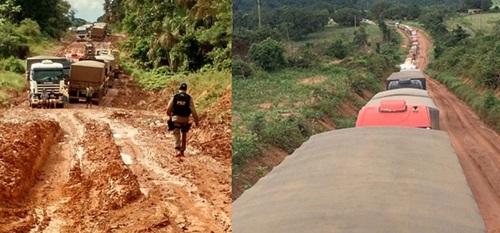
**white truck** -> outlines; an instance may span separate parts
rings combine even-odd
[[[55,63],[50,60],[44,60],[41,62],[32,64],[29,75],[29,95],[28,99],[30,107],[36,107],[40,106],[41,102],[41,95],[44,89],[47,93],[52,94],[52,98],[49,99],[50,104],[64,107],[62,95],[60,91],[65,84],[64,77],[63,65],[60,63]]]
[[[84,41],[88,39],[90,39],[91,32],[93,24],[86,24],[77,28],[77,40],[80,41]]]
[[[405,62],[404,64],[400,64],[400,71],[410,70],[414,70],[418,69],[416,65],[411,62]]]

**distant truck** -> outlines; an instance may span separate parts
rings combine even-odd
[[[117,66],[116,68],[115,58],[111,55],[100,55],[94,57],[98,60],[104,60],[106,64],[107,74],[106,74],[108,77],[108,88],[112,88],[112,87],[114,83],[115,76],[115,72],[117,72]]]
[[[404,64],[400,64],[400,71],[411,70],[416,70],[417,68],[418,67],[414,64],[410,62],[405,62]]]
[[[107,91],[107,80],[105,72],[106,72],[106,64],[102,62],[89,60],[85,60],[83,61],[78,61],[72,64],[71,65],[71,70],[68,87],[69,97],[70,101],[71,100],[85,101],[86,95],[86,85],[92,86],[95,91],[92,97],[92,102],[99,104]]]
[[[31,57],[26,59],[26,79],[29,80],[30,72],[32,64],[39,63],[45,60],[50,60],[55,63],[61,63],[63,66],[63,73],[66,80],[69,76],[70,70],[70,66],[72,62],[71,59],[65,58],[67,57],[58,57],[45,55],[41,55],[39,56]]]
[[[426,80],[424,75],[422,71],[418,69],[412,69],[410,70],[404,70],[400,72],[395,72],[390,75],[387,79],[386,82],[387,86],[387,90],[390,90],[392,86],[393,88],[398,86],[400,84],[408,84],[408,78],[410,81],[411,87],[426,90]],[[421,85],[414,86],[418,83],[421,83]],[[402,83],[399,82],[402,81]]]
[[[88,37],[88,33],[86,28],[84,27],[78,27],[76,33],[77,31],[77,40],[80,41],[85,41]]]
[[[64,76],[63,65],[60,63],[55,63],[50,60],[43,60],[42,62],[38,63],[31,64],[30,68],[29,77],[29,96],[28,102],[31,107],[36,107],[40,105],[41,101],[41,95],[44,88],[48,93],[52,93],[53,95],[52,101],[56,102],[57,106],[65,106],[60,92],[61,88],[65,85]]]
[[[91,38],[94,40],[99,40],[101,41],[105,39],[107,35],[107,29],[108,31],[107,24],[105,23],[95,23],[91,31]]]

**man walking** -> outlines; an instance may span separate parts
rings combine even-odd
[[[60,93],[62,94],[63,102],[63,107],[65,107],[69,102],[69,96],[68,89],[67,85],[65,85],[61,88]]]
[[[89,108],[89,105],[91,109],[92,107],[92,97],[94,93],[94,89],[87,84],[86,89],[86,108]]]
[[[169,117],[169,131],[173,131],[173,133],[175,140],[175,149],[179,151],[176,157],[184,156],[184,152],[186,148],[186,134],[189,130],[191,125],[189,122],[189,117],[192,113],[194,119],[195,125],[198,126],[199,119],[196,111],[194,102],[190,95],[187,94],[187,84],[181,83],[179,87],[179,93],[175,94],[169,102],[167,108],[167,114]],[[182,142],[181,139],[181,132],[182,134]]]

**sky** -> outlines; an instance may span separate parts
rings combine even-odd
[[[104,0],[67,0],[71,5],[73,10],[77,12],[76,13],[75,17],[84,19],[90,22],[93,22],[97,20],[97,18],[104,14],[103,6]]]

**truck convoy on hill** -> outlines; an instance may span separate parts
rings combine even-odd
[[[411,36],[412,44],[404,63],[400,65],[400,72],[393,72],[386,80],[386,85],[387,91],[381,92],[377,94],[359,111],[356,123],[356,127],[380,126],[400,126],[418,128],[435,129],[439,129],[439,110],[426,90],[427,88],[425,75],[421,70],[417,68],[414,62],[418,51],[418,42],[416,30],[406,25],[396,24],[392,25],[406,32]]]
[[[92,41],[89,36],[95,27],[94,36],[102,40],[106,38],[107,34],[107,27],[105,23],[98,23],[95,25],[86,25],[79,27],[80,31],[76,30],[78,39],[83,38],[87,41],[84,54],[72,53],[68,56],[64,57],[49,56],[45,55],[32,57],[26,59],[26,78],[29,82],[29,95],[28,99],[30,107],[42,107],[42,92],[45,91],[50,94],[50,103],[56,103],[53,105],[64,107],[62,88],[66,87],[69,95],[69,100],[84,101],[86,96],[86,89],[87,85],[92,87],[95,91],[92,99],[94,103],[99,104],[109,88],[113,86],[114,79],[118,77],[119,72],[119,67],[117,56],[120,54],[118,50],[112,50],[108,49],[100,51],[100,55],[96,56],[96,49]],[[84,30],[88,33],[84,36]]]

